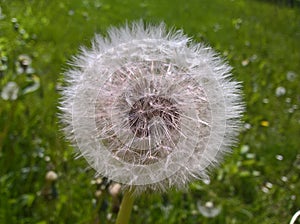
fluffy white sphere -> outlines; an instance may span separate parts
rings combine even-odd
[[[80,153],[100,175],[130,187],[134,185],[138,192],[148,189],[163,190],[173,186],[180,188],[185,186],[190,180],[207,178],[207,170],[218,164],[224,153],[228,152],[237,135],[240,124],[240,119],[243,108],[240,95],[240,84],[232,80],[231,69],[210,47],[195,43],[181,31],[167,31],[164,24],[156,26],[149,25],[145,27],[141,21],[121,28],[110,28],[107,38],[97,34],[91,49],[82,48],[81,54],[74,59],[73,68],[65,73],[65,77],[68,84],[63,90],[60,104],[61,114],[61,120],[66,124],[65,131],[70,138],[79,147]]]

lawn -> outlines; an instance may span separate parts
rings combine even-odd
[[[112,223],[116,217],[114,210],[114,201],[108,192],[106,180],[94,179],[95,170],[89,169],[85,159],[75,159],[74,149],[64,138],[57,118],[59,93],[63,82],[63,72],[69,68],[68,61],[78,52],[81,45],[90,46],[90,42],[96,32],[105,35],[106,29],[113,25],[120,26],[126,22],[142,19],[147,22],[158,23],[163,20],[169,28],[182,29],[196,41],[203,42],[210,45],[224,57],[233,68],[233,77],[242,82],[246,111],[243,118],[245,123],[239,138],[239,143],[218,169],[211,172],[211,181],[191,183],[186,191],[171,191],[165,194],[146,194],[136,199],[130,223],[144,223],[168,224],[187,223],[195,224],[202,223],[254,223],[261,224],[288,223],[294,213],[300,209],[300,88],[300,6],[291,7],[255,0],[124,0],[50,0],[0,0],[0,188],[0,223],[6,224],[87,223]],[[56,181],[51,181],[49,175],[45,178],[48,171],[54,171],[58,176]],[[10,93],[6,90],[10,87],[14,90]]]

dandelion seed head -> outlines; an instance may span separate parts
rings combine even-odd
[[[141,21],[121,28],[111,28],[108,32],[108,38],[96,36],[91,49],[82,48],[82,53],[73,60],[73,68],[65,73],[66,79],[69,84],[63,89],[61,103],[61,119],[65,125],[65,130],[71,141],[79,148],[79,154],[85,158],[98,174],[129,187],[135,185],[135,189],[141,192],[147,189],[159,190],[163,191],[174,186],[179,188],[183,187],[193,179],[207,179],[207,171],[219,163],[223,155],[230,151],[230,146],[234,143],[240,127],[240,119],[243,109],[240,94],[240,84],[232,80],[230,72],[231,68],[219,58],[210,47],[194,43],[180,31],[167,31],[164,24],[156,26],[149,25],[145,26]]]
[[[17,99],[18,97],[19,89],[19,85],[18,87],[17,83],[13,82],[8,82],[3,88],[1,92],[1,95],[2,99],[7,100],[11,100],[13,101]]]

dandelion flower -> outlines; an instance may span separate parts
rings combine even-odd
[[[107,37],[97,35],[92,43],[91,49],[82,48],[80,54],[72,62],[73,68],[65,72],[65,78],[68,84],[64,87],[60,104],[61,114],[61,119],[65,125],[65,131],[79,150],[79,154],[85,158],[98,174],[130,187],[134,185],[138,192],[150,189],[163,191],[171,187],[182,188],[193,179],[206,179],[208,171],[219,163],[225,153],[229,152],[232,145],[235,141],[240,125],[240,119],[243,108],[240,95],[240,84],[232,79],[230,67],[208,46],[192,42],[182,31],[167,30],[163,23],[157,26],[151,25],[144,26],[143,22],[139,22],[119,28],[110,28]]]

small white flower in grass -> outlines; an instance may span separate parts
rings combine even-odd
[[[223,155],[230,151],[230,146],[234,143],[240,127],[240,119],[243,108],[240,95],[240,84],[232,80],[231,69],[210,47],[195,43],[181,31],[167,31],[164,24],[153,26],[149,25],[145,27],[141,21],[121,28],[110,28],[107,37],[96,36],[91,49],[82,48],[81,54],[74,59],[73,64],[74,68],[64,73],[68,84],[62,92],[61,107],[61,119],[66,125],[65,130],[67,134],[80,150],[80,155],[84,156],[91,166],[101,175],[130,187],[134,185],[137,192],[141,192],[147,189],[164,190],[173,186],[179,188],[183,187],[193,179],[207,179],[207,171],[219,163]]]
[[[221,211],[221,206],[215,206],[213,202],[211,201],[207,201],[207,202],[203,204],[199,201],[198,200],[197,205],[198,210],[204,217],[211,218],[215,217],[219,215]]]
[[[45,179],[50,182],[53,182],[57,180],[58,176],[54,171],[48,171],[46,174],[46,175]]]
[[[3,88],[1,92],[1,95],[2,99],[7,100],[11,100],[13,101],[17,99],[18,97],[19,89],[19,85],[18,87],[17,83],[10,81],[12,82],[8,82]]]

